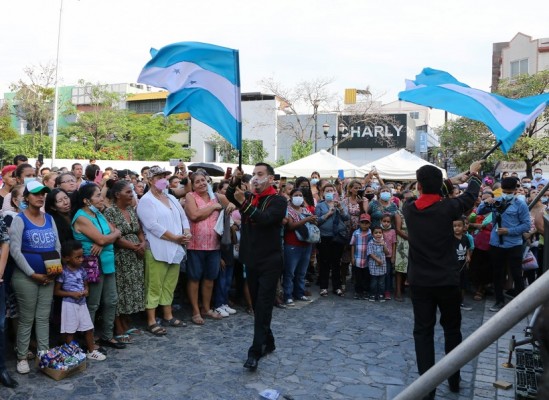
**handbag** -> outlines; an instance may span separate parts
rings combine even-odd
[[[87,274],[88,282],[91,283],[98,283],[100,280],[100,260],[98,256],[92,255],[91,254],[84,256],[82,265]]]
[[[321,239],[320,230],[316,225],[310,222],[307,222],[303,225],[295,230],[296,235],[299,240],[309,243],[319,243]]]
[[[525,271],[538,269],[539,267],[538,263],[536,258],[528,246],[527,246],[523,254],[522,267],[523,270]]]
[[[336,211],[334,216],[333,225],[333,241],[340,244],[348,245],[350,242],[350,233],[347,226],[344,223],[342,227],[340,224],[339,211]]]

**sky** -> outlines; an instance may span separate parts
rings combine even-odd
[[[374,96],[385,102],[397,100],[399,91],[404,90],[404,78],[413,79],[425,66],[447,71],[468,85],[486,91],[490,91],[492,43],[510,41],[519,31],[535,39],[549,37],[549,2],[537,0],[512,1],[508,0],[463,0],[457,1],[411,0],[279,0],[275,1],[247,0],[63,0],[59,62],[59,85],[75,85],[80,78],[95,83],[135,83],[142,68],[150,58],[148,49],[182,41],[195,41],[211,43],[240,50],[241,92],[265,91],[258,81],[271,77],[286,87],[295,87],[300,81],[334,78],[329,91],[343,98],[344,88],[370,89]],[[9,89],[9,85],[24,77],[23,68],[55,61],[61,0],[2,0],[0,6],[0,31],[2,55],[0,66],[0,99]]]

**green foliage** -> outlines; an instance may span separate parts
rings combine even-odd
[[[306,140],[302,141],[296,140],[291,147],[291,161],[295,161],[305,157],[312,153],[313,145],[313,140]]]
[[[254,165],[259,162],[263,162],[268,155],[268,152],[264,149],[262,140],[250,140],[244,139],[242,142],[242,164]],[[216,148],[225,163],[238,163],[238,150],[232,147],[225,139],[217,135],[214,137],[209,138],[215,142]]]
[[[6,102],[0,109],[0,142],[3,142],[17,138],[18,133],[11,125],[11,119],[8,106]]]
[[[439,131],[442,152],[454,154],[454,161],[461,170],[466,169],[473,160],[477,160],[495,145],[496,141],[494,136],[484,124],[465,118],[459,118],[456,120],[447,122]],[[509,161],[525,161],[527,168],[527,174],[531,175],[532,167],[547,157],[549,153],[549,107],[528,127],[506,156],[498,149],[484,166],[484,171],[491,171],[495,162],[504,160]],[[549,71],[543,71],[533,75],[522,75],[512,80],[502,80],[498,87],[498,94],[511,98],[519,98],[541,94],[549,90]]]

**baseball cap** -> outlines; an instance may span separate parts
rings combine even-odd
[[[148,177],[149,179],[155,177],[153,176],[162,175],[166,176],[171,174],[171,172],[170,171],[166,171],[164,168],[157,166],[152,166],[148,171]]]
[[[24,192],[27,194],[29,193],[36,194],[43,192],[49,193],[51,191],[49,187],[43,185],[41,182],[35,180],[26,184]]]
[[[364,213],[360,215],[360,222],[365,221],[371,222],[371,218],[369,214],[365,213]]]

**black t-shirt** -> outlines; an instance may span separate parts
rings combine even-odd
[[[466,235],[463,235],[460,239],[454,236],[455,240],[455,247],[458,264],[460,269],[465,265],[466,261],[467,252],[470,248],[470,242]]]

